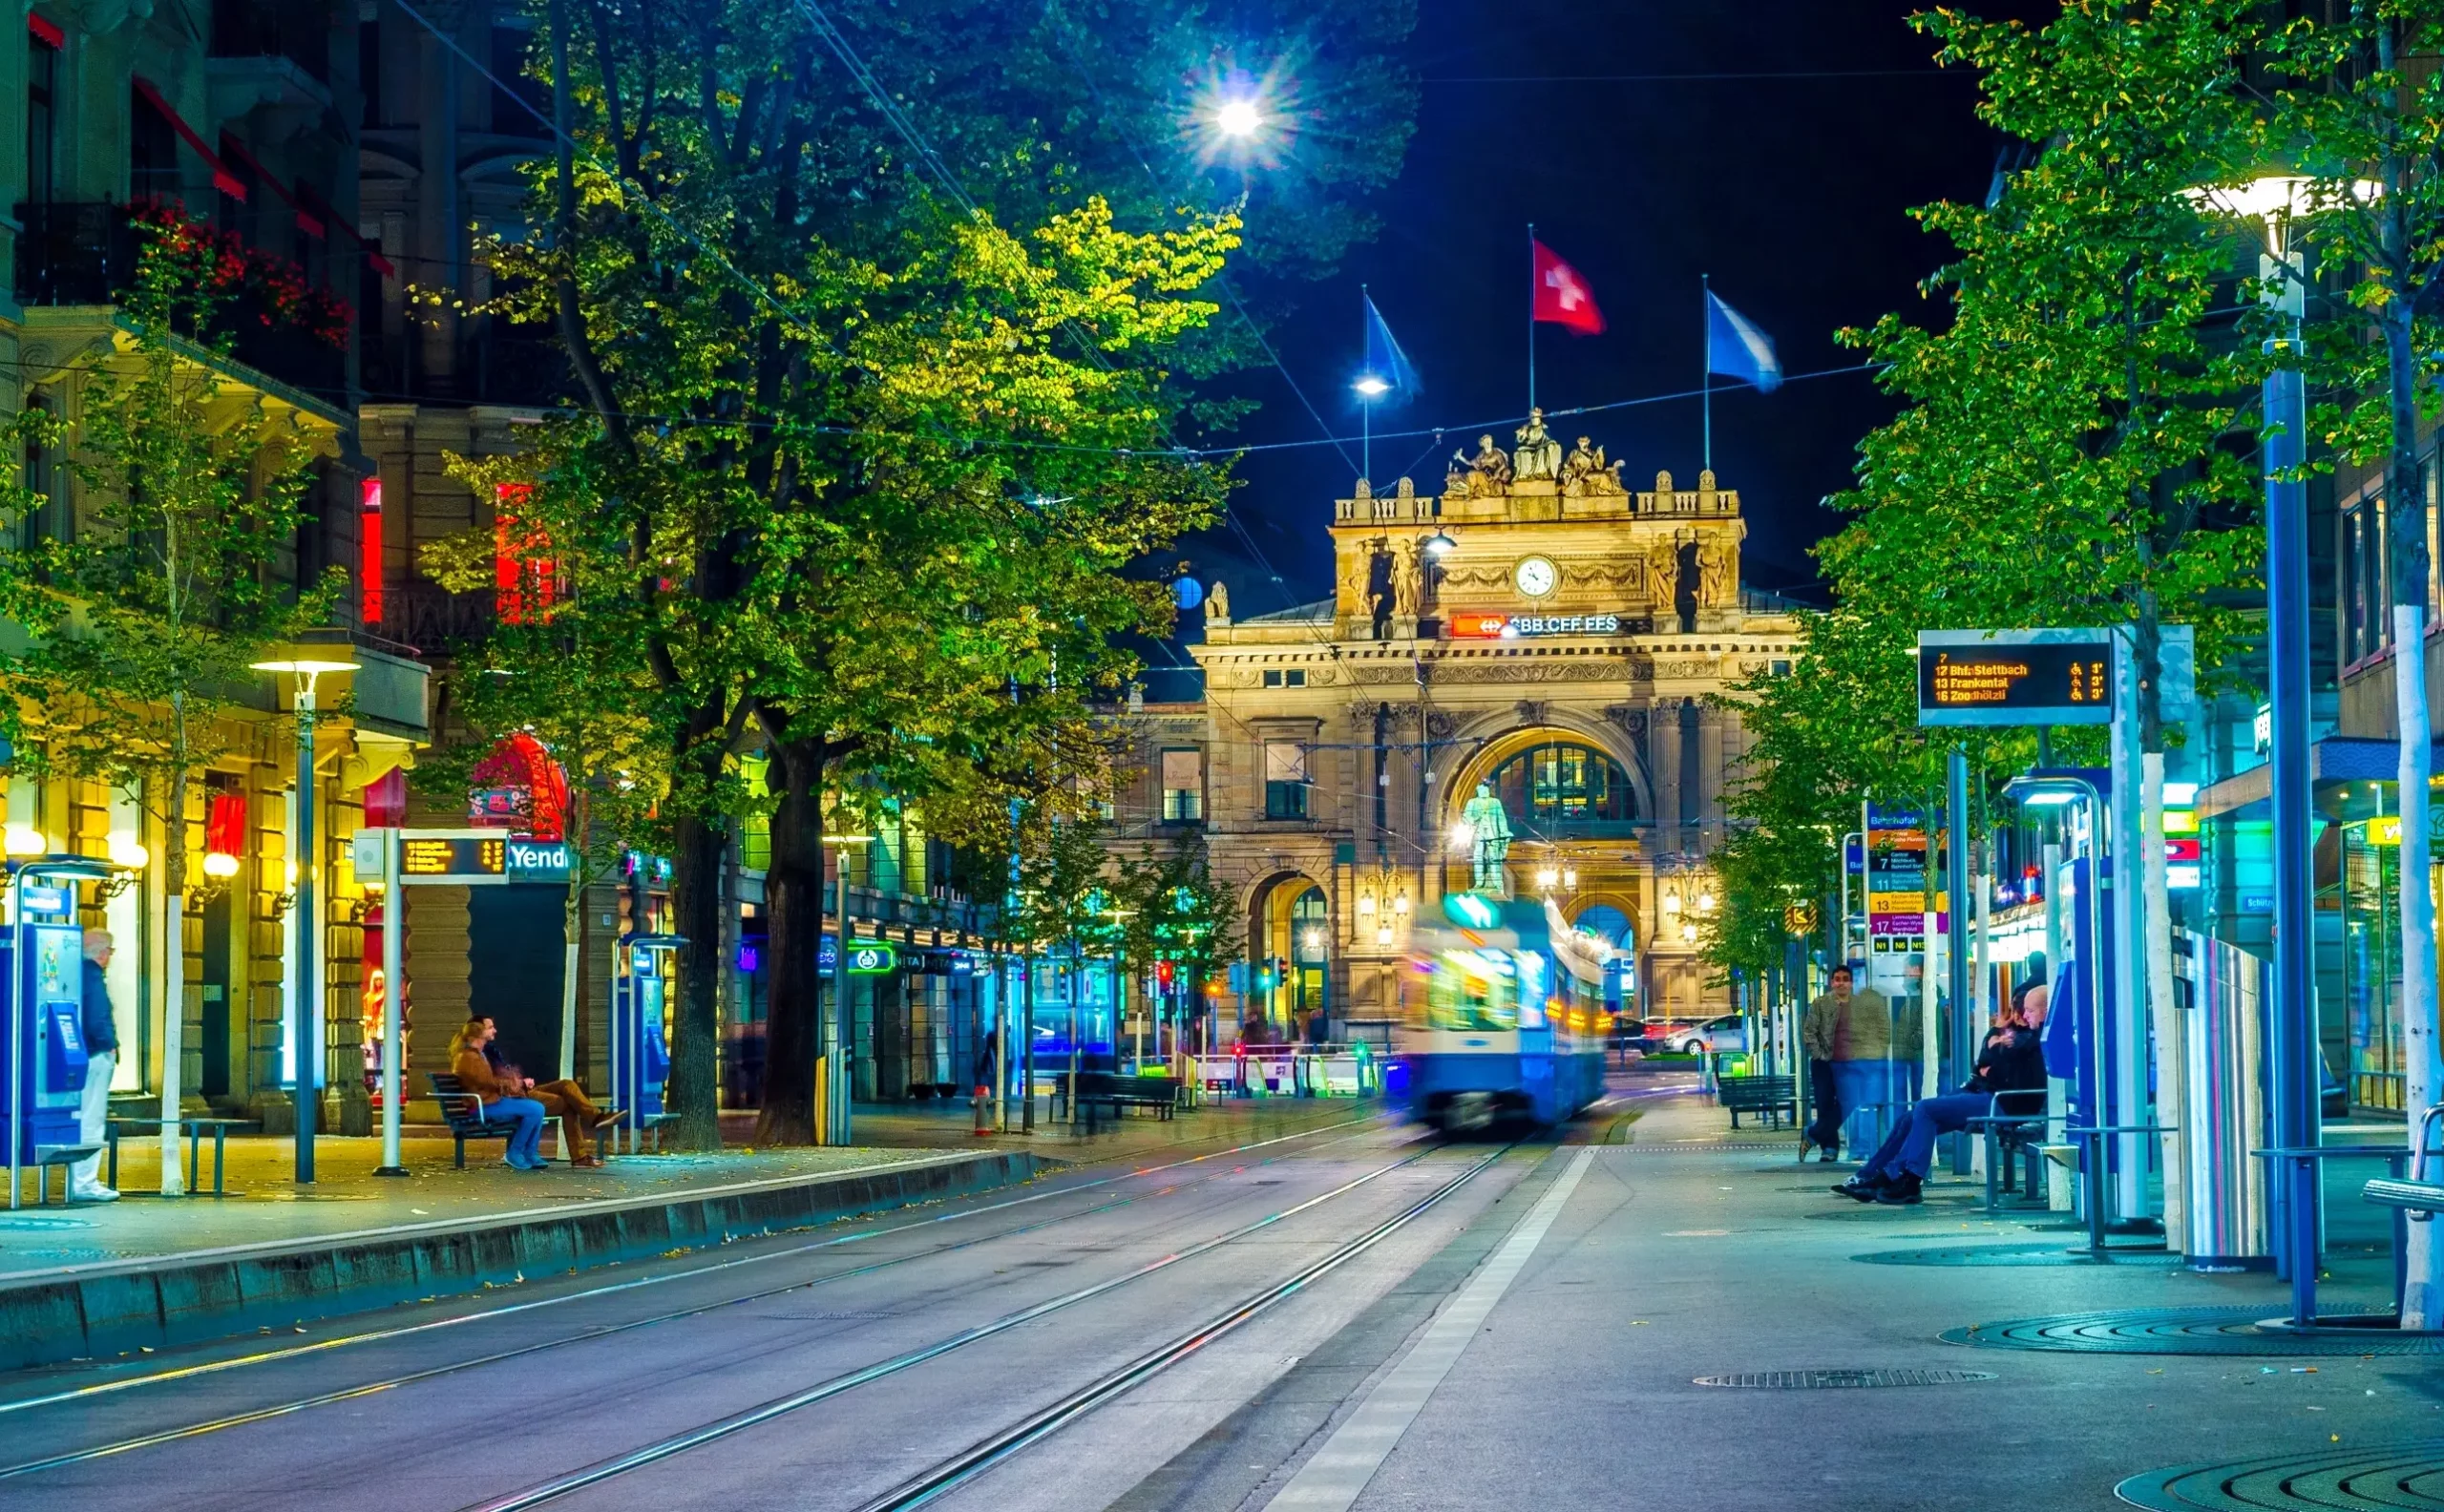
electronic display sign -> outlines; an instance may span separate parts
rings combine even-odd
[[[512,883],[566,883],[571,873],[573,855],[566,842],[537,840],[477,830],[401,830],[400,860],[402,883],[412,885],[498,885]],[[380,830],[369,829],[356,832],[352,862],[360,879],[374,879],[381,875]]]
[[[2108,724],[2112,719],[2114,650],[2109,630],[2008,632],[1921,632],[1918,654],[1918,723],[1923,725],[1996,725]]]

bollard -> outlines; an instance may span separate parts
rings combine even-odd
[[[980,1084],[976,1086],[972,1097],[973,1118],[973,1134],[977,1137],[989,1137],[993,1132],[990,1123],[990,1097],[988,1086]]]

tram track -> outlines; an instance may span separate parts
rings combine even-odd
[[[1443,1146],[1436,1145],[1371,1170],[1312,1197],[1216,1236],[1186,1246],[1138,1267],[872,1364],[839,1375],[593,1463],[466,1506],[461,1512],[522,1512],[719,1441],[1097,1298],[1256,1234],[1424,1160]],[[1379,1243],[1458,1190],[1516,1146],[1507,1145],[1471,1163],[1459,1175],[1358,1237],[1337,1243],[1327,1255],[1183,1337],[1103,1378],[1008,1431],[976,1445],[891,1495],[917,1498],[876,1505],[919,1505],[1108,1401]]]
[[[90,1401],[110,1396],[333,1353],[343,1349],[424,1336],[475,1323],[721,1274],[1043,1202],[1351,1127],[1380,1123],[1379,1114],[1309,1129],[1012,1198],[766,1252],[675,1269],[545,1297],[476,1308],[449,1317],[354,1334],[91,1383],[43,1395],[0,1401],[0,1416]],[[959,1241],[885,1262],[895,1266],[1124,1207],[1146,1198],[1186,1188],[1174,1186],[1098,1206],[973,1240]],[[867,1266],[730,1300],[745,1301],[871,1271]],[[697,1315],[707,1308],[677,1310],[634,1326]],[[1322,1143],[1328,1145],[1364,1137],[1362,1129]],[[0,1480],[21,1472],[14,1467],[0,1466]],[[594,1334],[576,1334],[561,1342],[575,1342]]]
[[[1177,1183],[984,1234],[732,1296],[613,1323],[371,1381],[82,1448],[0,1466],[0,1481],[103,1460],[360,1399],[567,1346],[590,1342],[962,1251],[1187,1190],[1226,1174],[1220,1170],[1195,1183]],[[1376,1120],[1351,1121],[1043,1192],[754,1256],[746,1256],[428,1322],[189,1366],[0,1404],[0,1413],[78,1403],[98,1396],[323,1354],[341,1347],[404,1339],[472,1322],[712,1275],[1065,1196]],[[1323,1142],[1323,1147],[1364,1137],[1363,1130]],[[1429,1148],[1387,1167],[1386,1171],[1424,1157]]]

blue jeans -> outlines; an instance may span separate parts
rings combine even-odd
[[[1905,1078],[1912,1063],[1879,1060],[1834,1060],[1833,1071],[1844,1118],[1843,1144],[1852,1151],[1872,1148],[1882,1141],[1896,1116],[1893,1110],[1877,1104],[1907,1104],[1914,1096],[1916,1082]]]
[[[506,1098],[483,1105],[485,1118],[492,1121],[514,1120],[518,1124],[517,1131],[510,1137],[505,1154],[506,1162],[512,1166],[530,1166],[544,1164],[538,1152],[539,1135],[546,1111],[540,1102],[528,1098]]]
[[[1992,1096],[1986,1093],[1959,1093],[1920,1100],[1897,1125],[1862,1170],[1861,1177],[1894,1176],[1907,1172],[1923,1179],[1930,1173],[1932,1149],[1939,1135],[1964,1130],[1970,1119],[1987,1115],[1992,1106]]]

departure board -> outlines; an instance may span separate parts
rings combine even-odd
[[[1918,707],[1921,725],[2105,724],[2111,720],[2114,657],[2109,632],[1999,632],[1990,640],[1970,632],[1929,632],[1920,635]],[[2052,640],[2018,641],[2021,636],[2046,636]]]
[[[481,837],[451,837],[447,838],[403,838],[401,845],[401,871],[406,877],[469,874],[480,876],[498,876],[506,873],[506,838]]]
[[[399,841],[401,880],[406,883],[466,885],[518,883],[566,883],[575,861],[568,844],[479,830],[402,830]],[[381,872],[377,830],[367,830],[358,832],[359,851],[353,864],[359,877],[378,877]]]

